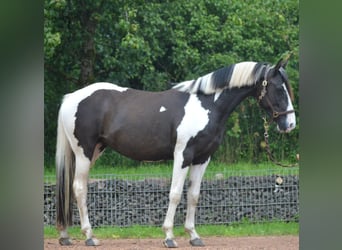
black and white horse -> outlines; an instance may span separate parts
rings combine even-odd
[[[249,96],[256,97],[261,107],[271,115],[280,132],[288,132],[296,127],[295,115],[291,101],[292,93],[285,70],[286,60],[281,60],[275,65],[253,62],[241,62],[218,70],[193,80],[179,83],[171,89],[160,92],[150,92],[131,89],[104,82],[96,83],[65,95],[59,111],[56,158],[57,176],[57,227],[60,233],[60,245],[72,244],[66,229],[72,222],[71,204],[73,194],[76,199],[81,221],[81,228],[86,237],[86,245],[98,245],[99,241],[94,238],[88,216],[87,203],[87,185],[89,169],[107,146],[126,156],[141,161],[174,160],[173,167],[172,182],[169,195],[169,205],[163,226],[166,236],[164,243],[165,247],[176,247],[173,231],[174,217],[176,208],[180,201],[184,183],[189,170],[190,185],[187,196],[187,212],[185,222],[185,230],[190,234],[190,244],[197,246],[204,245],[195,229],[195,211],[199,196],[201,180],[211,156],[217,149],[222,140],[225,130],[225,123],[231,113],[243,99]]]

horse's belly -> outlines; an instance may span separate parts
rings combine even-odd
[[[118,138],[109,146],[121,154],[127,157],[135,160],[144,161],[153,161],[168,160],[173,158],[173,147],[170,142],[165,141],[160,138],[146,138],[132,137],[128,135],[123,138]]]
[[[169,150],[171,149],[161,148],[157,148],[151,145],[147,145],[143,147],[131,146],[133,147],[124,147],[126,148],[121,147],[117,149],[116,150],[123,155],[129,158],[140,161],[155,161],[168,160],[173,158],[173,152]]]

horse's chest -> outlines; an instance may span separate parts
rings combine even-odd
[[[178,152],[182,154],[183,162],[183,167],[184,167],[190,164],[205,162],[211,154],[215,151],[220,143],[222,137],[222,133],[220,128],[214,111],[204,107],[200,100],[196,96],[192,96],[184,107],[185,112],[182,120],[177,128],[177,141],[175,149]]]
[[[204,108],[201,104],[200,100],[195,96],[191,95],[189,99],[184,108],[184,115],[182,120],[177,128],[177,142],[181,144],[187,143],[190,138],[194,137],[201,131],[206,127],[209,122],[209,116],[210,110]]]

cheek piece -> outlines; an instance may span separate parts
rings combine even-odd
[[[267,80],[264,80],[262,83],[262,89],[260,94],[258,98],[258,102],[260,103],[262,99],[266,99],[265,100],[269,106],[272,112],[272,117],[269,123],[273,122],[274,120],[275,119],[281,115],[284,115],[295,112],[294,110],[280,111],[275,110],[275,109],[272,104],[268,97],[266,95],[267,91],[267,87],[268,83]]]

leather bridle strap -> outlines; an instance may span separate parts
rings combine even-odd
[[[281,115],[284,115],[295,112],[294,110],[280,111],[276,111],[273,106],[271,102],[267,96],[266,95],[267,91],[267,87],[268,83],[266,79],[262,82],[262,87],[263,87],[261,91],[260,96],[258,98],[259,103],[262,99],[265,99],[270,108],[272,112],[272,117],[269,123],[273,122],[274,120],[275,119]]]
[[[275,119],[280,116],[283,115],[284,115],[295,112],[294,110],[290,110],[279,112],[275,110],[272,104],[267,96],[264,97],[265,99],[272,111],[272,117],[270,121],[270,123],[274,121],[274,119]]]
[[[264,97],[266,101],[270,108],[272,112],[272,116],[269,122],[268,120],[268,123],[266,117],[263,118],[264,122],[264,138],[266,146],[265,147],[268,157],[271,161],[277,165],[284,167],[293,167],[298,166],[298,163],[294,164],[284,164],[276,160],[273,155],[270,148],[269,142],[268,140],[269,136],[268,132],[269,126],[274,120],[275,119],[281,115],[284,115],[295,112],[294,110],[291,110],[279,112],[275,110],[271,102],[266,94],[267,92],[267,87],[268,83],[266,79],[266,73],[265,75],[265,79],[262,83],[262,87],[263,87],[258,98],[258,100],[259,104]]]

